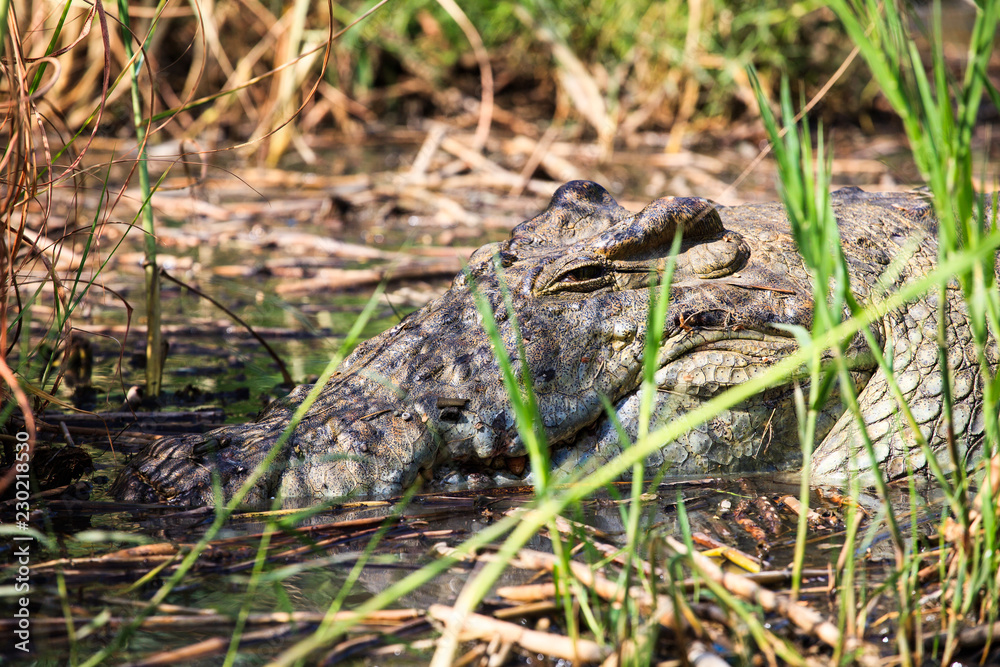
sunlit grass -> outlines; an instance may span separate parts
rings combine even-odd
[[[127,0],[119,0],[118,6],[125,53],[131,63],[128,67],[133,118],[138,153],[136,167],[138,171],[140,193],[142,200],[139,213],[144,240],[143,244],[145,259],[144,263],[146,306],[146,392],[149,397],[155,399],[159,397],[165,360],[161,328],[160,277],[157,261],[157,246],[153,212],[151,203],[152,189],[147,158],[147,143],[148,127],[144,119],[142,95],[140,91],[140,74],[146,61],[145,46],[153,37],[159,17],[154,18],[144,39],[139,41],[138,53],[133,46],[133,36],[130,25],[129,8]]]
[[[938,218],[939,261],[943,263],[970,248],[977,248],[996,228],[996,201],[992,208],[994,219],[988,219],[983,196],[975,193],[971,138],[984,92],[996,103],[1000,97],[986,75],[1000,21],[1000,2],[984,2],[979,8],[971,35],[964,75],[956,79],[946,68],[941,37],[941,4],[934,3],[932,68],[929,75],[908,33],[906,19],[891,2],[883,8],[873,2],[851,4],[838,0],[831,4],[868,64],[877,82],[903,123],[916,162],[933,195],[933,205]],[[998,582],[995,575],[1000,567],[1000,554],[996,549],[996,498],[989,492],[979,494],[981,505],[976,513],[969,510],[969,481],[965,476],[965,465],[952,437],[948,437],[948,456],[957,473],[952,480],[935,468],[935,476],[948,497],[953,516],[968,541],[958,545],[944,586],[952,591],[946,596],[948,640],[943,648],[942,662],[950,662],[960,619],[972,613],[980,622],[991,623],[998,617]],[[987,359],[1000,334],[1000,297],[996,285],[995,254],[986,254],[981,261],[954,275],[962,287],[981,376],[985,430],[982,455],[987,462],[999,451],[1000,433],[997,423],[1000,400],[1000,378]],[[951,429],[952,389],[946,361],[953,341],[945,323],[949,322],[947,284],[937,285],[938,357],[942,368],[944,416]],[[914,599],[916,562],[900,569],[899,598],[902,612],[908,609],[907,601]],[[910,659],[904,616],[896,639],[905,663],[921,661],[920,644],[915,645],[916,655]],[[985,465],[976,486],[988,490],[993,488],[992,465]],[[917,430],[919,444],[927,450]]]

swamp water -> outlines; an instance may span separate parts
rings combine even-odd
[[[237,512],[166,601],[171,605],[159,613],[174,618],[140,630],[120,653],[116,663],[152,653],[183,648],[214,637],[229,638],[233,617],[242,611],[258,615],[289,611],[303,616],[297,630],[308,633],[337,598],[345,611],[354,608],[440,556],[448,548],[487,528],[507,512],[532,504],[529,489],[416,495],[408,504],[358,501],[331,507],[295,524],[283,525],[281,513]],[[106,507],[84,503],[57,505],[46,511],[46,521],[55,534],[79,535],[82,530],[118,531],[147,538],[144,551],[119,551],[135,545],[114,537],[91,544],[70,537],[45,557],[62,559],[62,577],[80,630],[86,617],[109,612],[112,620],[78,641],[78,649],[88,653],[105,645],[118,623],[134,616],[170,575],[185,547],[198,539],[212,521],[212,511],[143,507]],[[665,480],[647,489],[641,523],[654,551],[644,555],[654,567],[668,567],[666,552],[655,553],[660,536],[681,536],[677,507],[683,501],[693,534],[710,534],[752,556],[763,556],[763,570],[784,570],[792,560],[795,516],[785,510],[765,544],[759,544],[738,526],[733,510],[743,497],[776,499],[797,490],[762,477]],[[622,516],[628,484],[612,487],[565,513],[563,543],[581,549],[589,562],[604,560],[601,545],[619,545],[626,539]],[[839,599],[831,595],[824,577],[827,564],[837,559],[843,539],[842,513],[814,494],[810,504],[822,510],[826,524],[812,528],[802,600],[836,619]],[[56,621],[34,627],[38,664],[63,664],[68,648],[55,568],[40,562],[31,575],[37,602],[32,615]],[[482,564],[470,563],[453,566],[425,584],[394,600],[390,608],[423,610],[436,603],[451,604]],[[875,515],[857,550],[860,577],[875,591],[892,572],[892,556],[887,533]],[[244,664],[261,664],[304,635],[291,632],[241,647]],[[424,664],[430,655],[417,638],[427,636],[427,629],[412,639],[401,635],[398,664]],[[930,492],[919,500],[917,532],[924,536],[941,513],[940,501]],[[247,587],[267,521],[272,522],[263,574],[248,598]],[[508,567],[494,588],[515,587],[538,581],[537,571]],[[868,613],[875,632],[893,637],[892,623],[877,620],[885,610],[874,604]],[[526,548],[552,552],[545,533],[531,538]],[[500,609],[510,604],[491,593],[484,602],[487,609]],[[282,626],[258,621],[246,626],[247,634]],[[216,655],[183,664],[217,665]],[[903,491],[895,495],[900,511],[909,501]],[[373,664],[394,663],[393,655],[381,655]]]
[[[486,230],[429,224],[428,218],[387,210],[362,224],[342,220],[327,201],[344,195],[344,183],[328,183],[314,192],[266,191],[267,206],[246,215],[182,225],[165,221],[161,263],[171,274],[225,304],[267,339],[287,365],[295,382],[310,381],[322,372],[366,303],[373,286],[371,270],[400,259],[393,252],[414,249],[421,264],[406,281],[393,281],[361,336],[373,336],[445,289],[456,269],[437,263],[443,255],[458,259],[485,242],[504,237],[507,228],[544,206],[544,199],[520,203],[520,209],[499,211]],[[141,630],[128,643],[118,662],[231,634],[233,625],[196,618],[209,610],[218,616],[281,611],[308,613],[307,631],[339,596],[344,610],[353,608],[437,557],[437,543],[453,545],[484,530],[508,511],[531,503],[530,489],[424,494],[408,503],[359,502],[325,508],[294,526],[278,526],[271,537],[265,574],[249,597],[247,586],[267,520],[280,521],[281,515],[242,513],[231,518],[210,549],[167,599],[177,620]],[[53,549],[35,551],[33,578],[36,658],[39,664],[63,664],[69,648],[64,618],[67,599],[78,622],[110,611],[110,620],[77,641],[81,655],[97,649],[152,596],[176,565],[177,554],[203,534],[212,521],[211,511],[108,505],[105,490],[122,464],[120,452],[145,443],[122,443],[113,455],[106,437],[78,437],[95,459],[91,501],[53,501],[32,518],[44,532],[62,536]],[[165,336],[170,344],[160,413],[138,406],[143,416],[131,430],[140,433],[191,431],[251,419],[265,403],[288,392],[273,361],[257,341],[215,307],[187,289],[165,282],[163,302]],[[763,559],[765,570],[782,570],[791,562],[796,517],[779,500],[799,490],[760,476],[663,480],[647,489],[643,532],[679,536],[678,502],[684,503],[692,528]],[[144,341],[135,315],[126,339],[126,311],[111,298],[96,301],[76,325],[94,355],[88,409],[126,413],[123,403],[130,385],[143,383]],[[622,512],[628,485],[610,490],[567,512],[569,542],[587,550],[597,543],[620,546],[625,540]],[[824,569],[840,555],[845,509],[814,494],[810,505],[827,513],[811,531],[806,568]],[[423,609],[436,602],[452,603],[478,565],[456,566],[395,601],[392,607]],[[877,588],[893,568],[891,548],[876,508],[857,550],[869,586]],[[122,252],[109,272],[108,290],[126,297],[136,313],[143,313],[141,265],[134,253]],[[742,499],[765,498],[778,509],[776,522],[759,542],[734,517]],[[916,536],[929,542],[943,507],[930,484],[916,496]],[[301,636],[277,633],[240,649],[246,664],[262,663]],[[811,604],[836,619],[838,602],[822,584],[805,595]],[[517,585],[536,578],[536,573],[511,567],[498,585]],[[379,249],[370,256],[358,256],[356,247],[330,247],[330,238]],[[909,517],[909,500],[904,487],[893,500],[901,513]],[[401,658],[421,665],[429,654],[417,647]],[[538,535],[527,546],[551,552],[548,535]],[[144,552],[120,551],[136,546],[126,536],[141,536],[149,545]],[[130,422],[127,415],[107,424],[114,435]],[[389,515],[400,517],[368,548]],[[345,595],[353,568],[363,558],[366,563]],[[61,559],[62,581],[44,561]],[[161,565],[164,569],[133,589],[142,576]],[[491,197],[476,204],[490,209],[503,199]],[[890,636],[895,630],[885,621],[874,630]],[[216,655],[189,664],[219,665]],[[73,401],[73,391],[65,385],[59,398]],[[877,605],[870,610],[872,623],[882,615]],[[5,617],[11,598],[0,598]],[[605,557],[594,551],[591,562]]]

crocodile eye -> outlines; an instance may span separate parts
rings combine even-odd
[[[605,270],[603,266],[599,265],[584,265],[576,268],[562,275],[559,282],[568,283],[582,282],[602,278],[605,274]]]
[[[540,266],[532,289],[537,295],[554,294],[563,292],[590,293],[614,287],[615,281],[613,270],[601,257],[582,256],[578,253],[556,258]]]

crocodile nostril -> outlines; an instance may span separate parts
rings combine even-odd
[[[502,268],[508,268],[512,266],[518,260],[516,253],[508,250],[500,251],[500,260]]]
[[[454,423],[460,422],[461,412],[469,402],[469,399],[448,397],[438,397],[436,401],[436,407],[440,410],[439,415],[441,420]]]
[[[527,457],[523,456],[519,456],[515,457],[507,457],[505,461],[508,471],[515,475],[521,475],[525,470],[527,462]]]

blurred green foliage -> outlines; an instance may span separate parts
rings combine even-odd
[[[691,77],[699,85],[698,115],[737,117],[753,99],[745,73],[747,65],[754,65],[765,83],[776,80],[781,73],[808,86],[820,86],[845,58],[849,45],[833,15],[820,0],[785,2],[646,0],[531,0],[521,3],[474,0],[461,6],[478,30],[503,83],[526,86],[543,82],[559,64],[552,57],[552,44],[538,38],[541,29],[574,54],[587,67],[601,91],[611,98],[623,98],[622,115],[660,87],[669,100]],[[338,44],[338,58],[354,59],[355,67],[330,72],[331,82],[358,92],[395,81],[406,73],[431,78],[437,85],[453,82],[464,69],[476,74],[467,38],[434,0],[419,0],[389,4],[359,28],[346,34]],[[375,3],[371,2],[349,9],[338,9],[337,19],[346,22]],[[650,123],[669,126],[673,120],[669,102],[662,113],[650,114]]]

